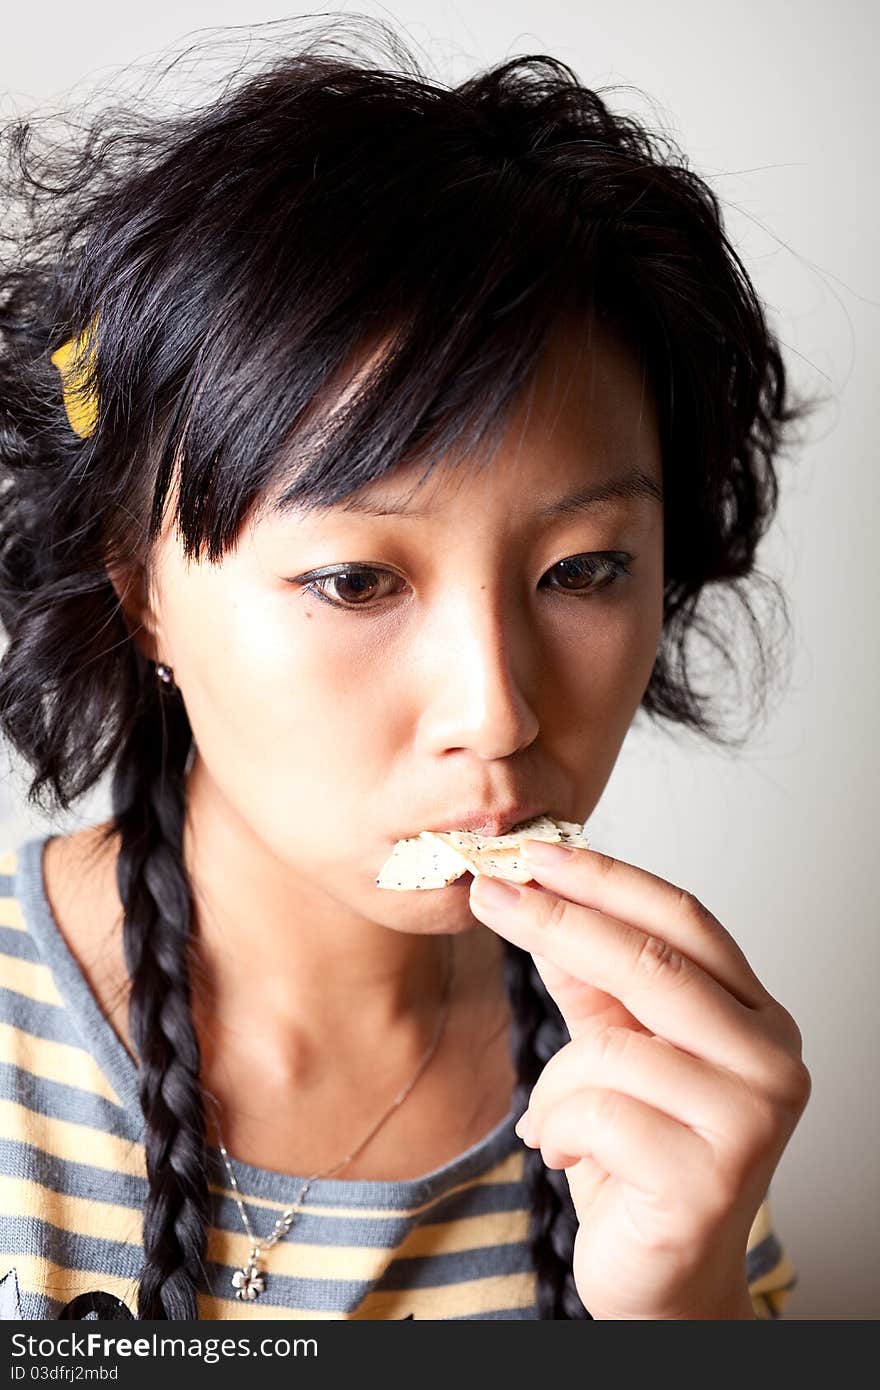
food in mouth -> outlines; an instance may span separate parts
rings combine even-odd
[[[394,890],[420,890],[446,887],[466,873],[487,875],[525,884],[533,875],[521,854],[521,842],[528,838],[588,847],[582,825],[542,815],[520,823],[503,835],[491,836],[465,831],[421,831],[417,836],[397,841],[375,880],[377,887]]]

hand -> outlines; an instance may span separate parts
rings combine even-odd
[[[579,1226],[574,1243],[573,1272],[577,1293],[594,1319],[709,1319],[754,1317],[746,1277],[747,1238],[781,1155],[809,1099],[812,1081],[801,1057],[802,1037],[791,1015],[765,990],[730,934],[694,896],[650,873],[590,849],[541,844],[555,860],[546,864],[525,853],[534,878],[522,886],[478,875],[471,886],[470,911],[492,930],[529,952],[572,1038],[547,1062],[530,1095],[531,1143],[549,1167],[565,1169]],[[479,888],[488,882],[517,892],[504,906],[483,906]]]

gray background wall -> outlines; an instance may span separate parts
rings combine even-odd
[[[771,1194],[775,1223],[801,1276],[785,1315],[795,1319],[877,1318],[880,1312],[877,1071],[880,855],[876,852],[878,570],[876,528],[880,502],[875,393],[878,374],[878,199],[876,169],[878,10],[861,0],[836,3],[742,0],[735,6],[704,0],[629,0],[614,6],[509,0],[503,5],[415,0],[386,7],[365,3],[338,8],[379,16],[403,27],[440,79],[458,81],[476,68],[517,53],[546,52],[564,59],[594,88],[622,84],[642,90],[608,92],[609,104],[669,128],[723,202],[727,226],[779,334],[794,386],[831,399],[811,424],[809,441],[781,465],[782,497],[779,518],[763,549],[761,567],[786,585],[796,638],[790,681],[771,718],[743,753],[725,755],[636,720],[591,826],[595,845],[694,890],[735,935],[764,983],[798,1019],[813,1080],[813,1098],[777,1169]],[[229,59],[247,49],[247,26],[308,12],[241,0],[156,0],[141,8],[84,0],[75,5],[44,0],[40,5],[7,7],[0,59],[0,116],[88,97],[98,85],[114,85],[123,64],[142,77],[157,57],[222,25],[246,26],[230,41]],[[13,758],[0,790],[0,840],[5,847],[45,826],[25,808],[22,772]],[[98,788],[58,829],[90,823],[108,815],[106,788]]]

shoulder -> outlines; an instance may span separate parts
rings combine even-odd
[[[118,837],[110,834],[110,822],[103,822],[71,834],[52,836],[45,844],[42,860],[44,887],[56,921],[67,936],[68,925],[80,933],[99,915],[101,906],[114,906],[117,899],[115,884],[115,868],[118,849]]]
[[[28,841],[0,852],[0,1063],[0,1107],[2,1111],[2,1137],[8,1142],[30,1142],[33,1136],[31,1109],[34,1095],[59,1055],[59,1050],[74,1037],[73,1026],[59,988],[48,947],[35,915],[39,908],[31,885],[37,863],[38,841]]]
[[[4,945],[13,951],[17,944],[25,951],[24,938],[29,935],[29,919],[48,911],[63,941],[88,978],[108,944],[108,938],[122,918],[116,883],[116,843],[108,838],[109,821],[67,835],[35,836],[0,850],[0,927],[5,928]],[[20,940],[9,932],[21,932]]]
[[[129,1050],[127,1027],[127,1003],[130,984],[125,960],[122,926],[124,916],[116,878],[118,836],[109,836],[109,821],[66,836],[53,837],[45,846],[42,869],[44,890],[53,921],[105,1017]]]
[[[28,931],[28,921],[23,909],[21,887],[19,875],[24,842],[19,845],[0,849],[0,959],[2,963],[0,978],[4,995],[14,984],[18,962],[37,959],[38,955],[36,944]]]
[[[107,822],[69,835],[59,835],[43,841],[36,838],[0,852],[0,951],[3,955],[1,1019],[26,1018],[40,1005],[57,1007],[62,1004],[53,970],[62,965],[65,976],[81,976],[111,1023],[124,1011],[127,981],[122,934],[122,909],[116,886],[116,849],[103,832]]]

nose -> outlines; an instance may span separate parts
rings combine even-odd
[[[487,585],[481,586],[475,595],[458,591],[456,600],[450,602],[428,642],[431,654],[422,730],[431,753],[467,748],[485,760],[508,757],[533,741],[539,728],[534,701],[541,681],[542,655],[538,637],[523,611],[494,596]]]

